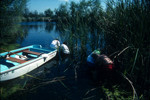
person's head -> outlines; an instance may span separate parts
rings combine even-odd
[[[63,42],[63,44],[68,44],[65,42]]]
[[[93,53],[100,55],[101,53],[100,49],[96,49],[96,51],[95,49]]]
[[[99,56],[95,53],[94,52],[91,56],[95,59],[99,58],[97,57]]]

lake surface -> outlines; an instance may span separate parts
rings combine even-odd
[[[96,29],[91,29],[86,26],[80,26],[80,29],[76,29],[72,26],[58,25],[56,23],[42,22],[24,22],[22,23],[21,23],[23,34],[24,32],[24,37],[22,38],[18,38],[17,43],[22,47],[35,44],[39,44],[43,46],[44,47],[49,48],[50,44],[53,40],[57,38],[59,39],[61,43],[65,41],[66,41],[71,53],[68,57],[64,58],[59,57],[55,58],[34,71],[23,76],[19,78],[6,82],[2,84],[3,88],[0,90],[2,91],[8,91],[8,93],[4,93],[4,92],[2,94],[4,97],[6,94],[6,99],[17,100],[45,100],[49,99],[54,100],[74,100],[89,99],[87,98],[93,99],[97,99],[102,98],[102,94],[100,93],[101,89],[93,84],[93,81],[90,80],[86,72],[87,72],[87,68],[86,59],[89,54],[95,49],[99,48],[103,48],[105,43],[104,42],[103,35]]]
[[[28,34],[24,39],[24,40],[20,42],[19,40],[18,42],[21,46],[21,47],[35,44],[39,44],[45,47],[48,47],[50,45],[51,41],[58,37],[60,37],[58,32],[55,31],[56,27],[54,23],[50,23],[51,25],[52,25],[51,30],[46,30],[46,27],[48,27],[47,24],[49,24],[49,23],[43,22],[25,22],[21,23],[21,24],[24,30],[27,29]]]
[[[73,26],[69,26],[61,25],[59,26],[55,24],[57,23],[41,22],[24,22],[22,23],[21,23],[23,31],[26,32],[26,35],[23,40],[18,41],[21,47],[35,44],[39,44],[45,47],[49,47],[51,41],[57,38],[58,38],[61,43],[65,41],[67,42],[68,46],[70,46],[71,50],[75,48],[81,49],[85,49],[86,48],[88,50],[86,50],[88,54],[93,50],[97,48],[101,48],[104,47],[104,42],[102,34],[101,37],[96,29],[91,29],[86,26],[81,26],[81,27],[79,30],[78,28],[73,30],[70,28],[73,28]],[[83,48],[84,46],[85,48]],[[66,27],[63,27],[64,26]],[[76,47],[77,46],[79,47]]]

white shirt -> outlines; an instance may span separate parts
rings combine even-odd
[[[15,55],[15,58],[23,60],[28,59],[26,58],[28,57],[24,56]]]
[[[67,45],[63,44],[62,43],[60,47],[62,51],[62,52],[66,54],[70,54],[69,47],[68,49]]]
[[[56,49],[60,46],[60,42],[57,40],[53,40],[50,45],[50,47]]]

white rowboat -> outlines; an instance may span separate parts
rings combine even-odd
[[[23,75],[37,68],[50,60],[56,56],[57,50],[52,48],[48,49],[42,48],[42,46],[40,45],[33,45],[29,46],[21,48],[14,50],[13,50],[9,52],[0,53],[0,81],[5,81],[13,79]]]

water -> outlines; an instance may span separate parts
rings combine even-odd
[[[20,42],[18,41],[20,45],[21,43],[21,47],[35,44],[39,44],[45,47],[48,47],[50,45],[51,41],[57,38],[58,37],[60,37],[58,32],[55,31],[55,27],[56,29],[55,25],[52,24],[54,23],[39,22],[24,22],[21,24],[23,27],[23,29],[28,29],[27,32],[28,30],[28,34],[24,39],[24,40]],[[52,26],[51,30],[47,30],[47,27],[50,27],[46,25],[50,25],[48,24],[52,25]]]
[[[3,88],[1,88],[1,95],[2,93],[4,99],[21,100],[45,100],[49,99],[56,100],[61,100],[65,99],[70,100],[91,99],[97,99],[102,98],[102,94],[100,93],[101,89],[98,87],[94,85],[93,81],[90,80],[87,74],[87,69],[86,58],[94,49],[99,48],[103,48],[104,46],[104,42],[103,35],[96,29],[91,29],[86,26],[83,25],[80,29],[72,30],[73,26],[57,25],[55,24],[57,23],[39,22],[24,22],[22,23],[21,23],[23,34],[23,38],[18,37],[17,41],[16,42],[22,47],[35,44],[39,44],[43,46],[44,47],[48,48],[52,40],[58,38],[62,44],[65,40],[71,52],[71,53],[68,57],[64,58],[59,57],[55,58],[32,72],[13,80],[6,82],[2,83]],[[5,91],[10,91],[6,93],[5,92]]]

